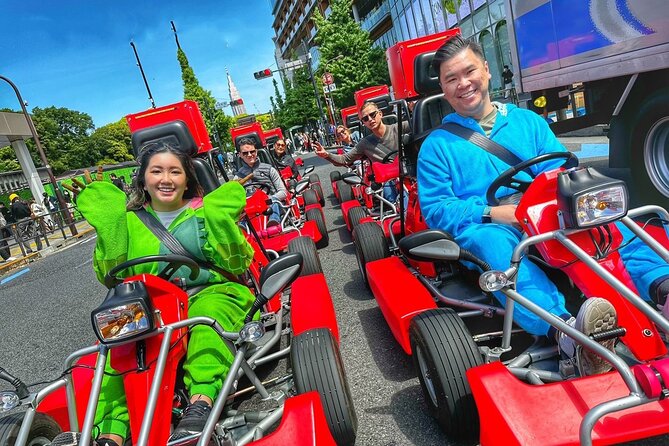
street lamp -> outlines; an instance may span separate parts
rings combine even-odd
[[[47,171],[53,188],[59,203],[61,211],[64,212],[65,221],[69,224],[70,231],[73,236],[79,234],[70,213],[69,209],[57,184],[57,183],[42,147],[40,140],[33,122],[26,108],[25,103],[16,85],[8,78],[0,75],[0,79],[8,83],[14,91],[20,104],[36,145],[41,160]]]

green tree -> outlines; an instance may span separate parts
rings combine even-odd
[[[317,121],[319,118],[319,112],[317,107],[312,84],[307,68],[294,69],[292,83],[287,83],[285,90],[284,106],[279,110],[278,125],[283,128],[289,128],[296,125],[304,125],[310,121]]]
[[[318,11],[312,16],[317,28],[315,40],[319,47],[322,62],[332,61],[326,67],[320,66],[317,72],[320,78],[325,69],[333,74],[337,88],[332,94],[335,104],[340,108],[354,104],[353,92],[366,87],[390,83],[384,49],[372,47],[372,42],[367,31],[362,30],[352,17],[351,6],[351,0],[334,0],[330,3],[331,13],[326,20]]]
[[[184,87],[184,100],[193,100],[197,102],[209,133],[213,135],[211,140],[215,141],[215,135],[218,134],[221,139],[221,144],[225,145],[227,144],[231,145],[231,140],[229,132],[230,128],[234,126],[234,119],[226,115],[222,109],[216,107],[216,101],[210,90],[206,90],[202,87],[189,64],[188,60],[184,51],[180,48],[177,49],[177,58],[181,67],[182,73],[182,79]]]
[[[126,119],[123,118],[116,122],[108,124],[95,130],[89,139],[88,143],[91,149],[99,152],[100,157],[95,164],[114,164],[133,160],[134,156],[132,152],[131,135]]]
[[[11,146],[8,146],[0,148],[0,172],[9,172],[13,171],[20,170],[20,165],[17,160],[14,150]]]
[[[32,118],[47,158],[54,172],[59,173],[67,170],[95,165],[100,158],[100,153],[97,147],[88,144],[89,136],[94,129],[92,118],[88,114],[64,108],[59,108],[51,106],[43,109],[36,107],[32,110]],[[34,142],[31,140],[27,143],[36,166],[42,166],[36,151]]]

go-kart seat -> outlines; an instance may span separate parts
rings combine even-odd
[[[193,158],[193,162],[196,174],[205,194],[212,191],[218,187],[220,183],[211,166],[205,159],[197,158],[198,148],[196,143],[186,124],[180,121],[173,121],[142,129],[133,133],[131,139],[134,154],[136,158],[141,155],[140,150],[144,145],[153,142],[166,142]]]
[[[238,154],[240,149],[239,144],[242,139],[251,139],[254,143],[254,145],[258,150],[263,148],[262,140],[261,139],[257,132],[252,132],[250,133],[236,136],[234,142],[235,148]]]

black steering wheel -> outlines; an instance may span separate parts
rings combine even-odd
[[[381,161],[381,163],[387,163],[394,159],[397,154],[398,154],[398,150],[393,150],[391,151],[385,155]]]
[[[110,269],[105,276],[104,280],[106,288],[111,288],[118,284],[123,282],[123,278],[116,276],[119,272],[134,266],[148,263],[165,262],[168,264],[156,276],[168,281],[180,267],[185,266],[189,268],[190,272],[189,279],[194,280],[199,276],[200,268],[196,261],[190,258],[174,254],[166,255],[155,255],[140,257],[126,261]]]
[[[506,187],[524,193],[532,182],[513,178],[517,173],[537,164],[554,159],[564,158],[566,160],[561,167],[569,168],[578,166],[578,158],[572,153],[568,151],[566,152],[555,152],[539,155],[511,167],[500,174],[491,184],[487,190],[486,195],[487,204],[493,206],[499,205],[499,200],[495,195],[499,188]]]
[[[247,188],[247,192],[250,189],[252,190],[259,189],[263,190],[267,195],[272,195],[272,191],[269,185],[263,183],[257,182],[248,182],[244,184],[244,187]],[[251,189],[252,188],[256,188],[255,189]]]

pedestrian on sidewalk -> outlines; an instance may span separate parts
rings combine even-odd
[[[506,100],[509,96],[510,92],[513,87],[513,83],[512,79],[514,75],[512,71],[510,69],[508,65],[504,65],[504,70],[503,68],[502,76],[504,84],[504,97]]]
[[[39,232],[35,226],[32,212],[28,204],[21,200],[17,194],[11,194],[9,198],[11,202],[11,211],[15,221],[16,221],[16,237],[19,244],[23,249],[24,253],[33,253],[29,239],[33,236],[38,250],[42,250],[42,245]]]
[[[11,257],[11,254],[8,242],[12,237],[12,233],[9,226],[7,219],[11,217],[11,213],[4,203],[0,201],[0,255],[3,261],[8,261],[15,260],[15,258]]]

